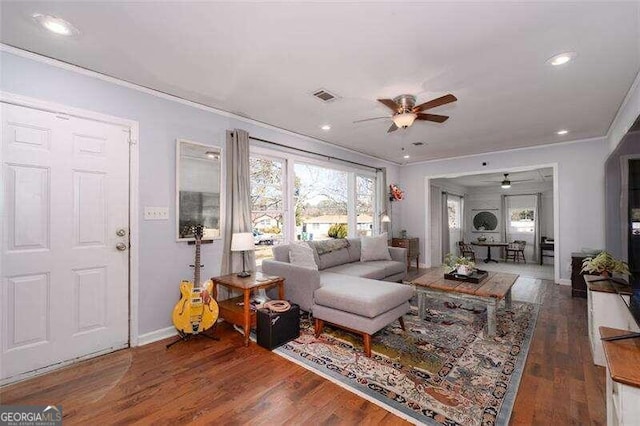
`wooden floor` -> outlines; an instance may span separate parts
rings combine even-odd
[[[138,422],[168,424],[200,423],[251,424],[406,424],[400,418],[322,378],[254,344],[245,349],[241,336],[228,326],[222,326],[218,331],[220,342],[201,339],[178,344],[166,351],[164,341],[107,355],[34,379],[0,389],[0,404],[62,404],[65,424],[105,424]],[[546,283],[547,289],[511,420],[511,424],[605,424],[604,369],[592,365],[587,335],[586,299],[571,299],[569,287]]]

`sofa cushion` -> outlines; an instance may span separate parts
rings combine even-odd
[[[386,232],[376,237],[362,237],[361,244],[361,261],[391,260],[391,256],[388,247],[388,237]]]
[[[344,248],[342,249],[321,255],[318,256],[318,266],[319,270],[322,270],[347,263],[350,261],[348,248]]]
[[[387,277],[388,275],[386,271],[385,265],[380,265],[375,262],[355,262],[353,263],[348,263],[325,269],[324,271],[329,272],[352,276],[381,280]]]
[[[347,240],[349,240],[350,244],[348,248],[349,254],[349,261],[352,262],[358,262],[360,261],[361,253],[361,242],[360,238],[351,238]]]
[[[413,288],[408,285],[385,282],[323,271],[320,275],[320,288],[314,291],[314,303],[363,316],[373,318],[398,306],[411,299],[414,293]]]
[[[301,243],[293,243],[289,244],[289,256],[291,264],[311,269],[318,270],[314,255],[314,249],[307,244],[303,242]]]

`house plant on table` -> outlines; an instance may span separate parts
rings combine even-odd
[[[454,272],[460,275],[468,276],[474,271],[475,267],[475,263],[469,259],[465,257],[457,257],[449,252],[445,257],[444,265],[446,273],[450,273]]]
[[[594,257],[589,257],[584,260],[581,271],[593,274],[598,274],[608,279],[611,278],[615,281],[620,281],[613,278],[613,274],[617,274],[625,276],[629,276],[630,274],[628,263],[615,259],[611,254],[606,251],[603,251]]]

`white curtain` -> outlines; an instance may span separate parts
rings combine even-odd
[[[388,206],[389,200],[387,181],[386,176],[386,168],[376,170],[376,184],[377,188],[376,193],[378,209],[378,227],[379,233],[389,232],[389,227],[389,223],[383,223],[380,221],[383,214],[387,214],[391,219],[391,213]],[[388,238],[392,237],[389,233]]]
[[[441,199],[441,240],[442,260],[444,261],[445,256],[450,252],[449,223],[448,206],[448,196],[446,192],[442,192]]]
[[[243,130],[227,131],[226,144],[226,170],[225,219],[223,236],[224,242],[223,246],[221,270],[223,274],[242,271],[242,252],[231,252],[231,241],[233,233],[246,232],[252,232],[250,190],[249,133]],[[247,271],[255,271],[256,267],[254,251],[246,252]]]
[[[501,204],[502,214],[501,227],[502,237],[504,242],[509,242],[508,227],[509,220],[508,215],[508,201],[506,195],[501,195]]]
[[[535,196],[534,209],[534,241],[533,248],[534,252],[533,254],[533,258],[535,262],[540,262],[540,252],[539,247],[541,242],[540,217],[542,210],[542,194],[538,192]]]

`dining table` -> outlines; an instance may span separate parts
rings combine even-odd
[[[493,247],[497,247],[502,248],[506,247],[510,244],[505,242],[483,241],[472,241],[471,244],[475,246],[487,247],[487,256],[484,260],[484,263],[494,262],[498,264],[498,260],[492,258],[492,254],[491,249]]]

